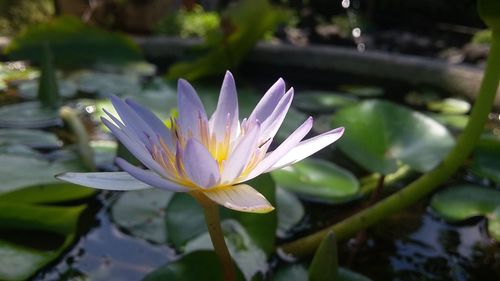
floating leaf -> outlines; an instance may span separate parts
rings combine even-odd
[[[334,234],[330,231],[323,239],[316,251],[310,266],[309,269],[309,281],[333,281],[337,280],[338,268],[338,257],[336,241]]]
[[[90,142],[90,146],[93,150],[94,162],[97,167],[113,167],[115,159],[118,147],[118,145],[115,141],[103,140],[95,140]]]
[[[42,128],[60,125],[61,121],[58,115],[58,112],[50,109],[43,108],[39,102],[25,102],[17,104],[7,105],[0,107],[0,127],[19,128]]]
[[[112,95],[124,96],[125,95],[136,95],[141,91],[141,87],[139,77],[135,75],[100,72],[96,71],[82,70],[80,71],[74,72],[65,80],[75,84],[78,90],[85,93],[97,94],[100,97],[106,98]]]
[[[22,188],[42,184],[61,183],[54,176],[58,174],[69,170],[74,171],[81,171],[83,170],[79,163],[69,162],[59,162],[59,161],[51,163],[45,160],[28,157],[9,155],[0,155],[0,163],[8,163],[8,165],[0,165],[0,177],[2,181],[0,185],[0,194]]]
[[[4,51],[10,58],[37,62],[41,61],[42,48],[44,44],[49,45],[54,54],[54,61],[57,66],[71,67],[78,66],[86,66],[98,62],[107,62],[111,63],[135,61],[142,59],[138,46],[129,38],[121,34],[104,31],[94,27],[87,26],[80,19],[69,17],[59,17],[50,21],[31,26],[14,38]]]
[[[51,255],[48,253],[13,244],[0,240],[0,278],[3,280],[25,280],[31,276],[35,272],[46,264]]]
[[[197,251],[189,254],[176,261],[161,267],[146,276],[142,281],[163,281],[167,280],[184,281],[208,281],[223,280],[223,275],[222,270],[215,252],[211,251]],[[237,280],[245,280],[239,271]]]
[[[319,113],[332,112],[339,108],[356,103],[357,99],[347,95],[339,93],[332,92],[314,91],[301,91],[300,94],[294,97],[293,105],[299,109],[308,112],[317,112]]]
[[[378,97],[384,95],[384,91],[382,88],[374,86],[349,85],[343,85],[339,87],[339,90],[359,97],[373,97],[371,98]]]
[[[251,280],[253,276],[259,273],[264,274],[268,269],[267,258],[266,254],[254,243],[245,230],[237,221],[229,219],[223,221],[222,226],[226,242],[232,258],[238,266],[245,277],[246,280]],[[209,235],[206,231],[204,234],[192,240],[186,245],[185,250],[187,253],[203,250],[212,250],[213,246]]]
[[[0,129],[0,145],[5,145],[12,144],[28,146],[28,147],[40,149],[53,149],[61,147],[62,143],[54,134],[47,132],[38,130],[16,129]]]
[[[31,81],[26,81],[19,84],[17,88],[20,96],[25,99],[36,99],[38,94],[38,80],[29,80]],[[63,80],[59,79],[57,83],[58,85],[60,95],[65,98],[70,98],[74,97],[77,93],[77,85],[71,81]]]
[[[486,178],[500,184],[500,142],[497,141],[497,144],[480,144],[473,154],[473,160],[470,166],[471,171],[478,176]]]
[[[176,193],[167,205],[165,217],[166,224],[169,234],[169,242],[173,243],[178,249],[183,248],[188,241],[198,236],[207,231],[207,228],[205,223],[205,219],[202,207],[189,195],[181,193]]]
[[[172,197],[173,193],[159,189],[150,189],[148,190],[132,191],[124,192],[121,196],[113,205],[111,211],[112,218],[117,224],[128,232],[135,236],[158,243],[167,243],[167,233],[165,223],[165,219],[164,208]]]
[[[495,239],[500,240],[500,232],[498,231],[500,203],[500,190],[473,185],[458,185],[442,191],[433,196],[431,203],[431,207],[444,219],[452,222],[464,220],[476,216],[486,216],[489,220],[489,233],[496,238]]]
[[[285,237],[287,232],[294,226],[301,221],[305,213],[304,207],[300,201],[292,193],[287,191],[282,188],[276,188],[276,202],[278,218],[278,224],[277,233],[278,237]]]
[[[444,125],[451,128],[461,130],[463,130],[466,126],[469,120],[469,116],[467,115],[445,114],[429,114],[431,113],[427,114],[432,118]]]
[[[77,200],[88,197],[94,194],[97,190],[72,184],[58,182],[53,184],[32,186],[1,194],[0,197],[0,202],[8,202],[25,203],[38,204],[57,203]]]
[[[369,100],[354,106],[345,108],[336,113],[333,119],[333,126],[343,126],[347,129],[339,144],[340,149],[367,170],[384,174],[389,174],[396,171],[401,162],[408,165],[413,169],[422,172],[428,171],[436,166],[453,146],[454,140],[446,128],[432,119],[420,113],[386,101],[374,100]]]
[[[306,269],[303,265],[297,264],[293,264],[278,269],[273,279],[275,281],[301,281],[308,280],[308,273]]]
[[[330,203],[337,203],[351,200],[357,195],[359,188],[359,183],[355,177],[348,171],[339,167],[332,163],[321,159],[308,158],[291,166],[271,172],[273,178],[280,187],[294,192],[308,199]]]
[[[452,98],[444,98],[446,99],[436,101],[432,101],[427,104],[428,109],[430,110],[439,112],[447,114],[464,114],[470,111],[471,105],[466,101],[460,99]]]

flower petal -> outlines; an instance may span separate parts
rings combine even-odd
[[[184,169],[188,177],[198,186],[202,188],[208,188],[213,186],[220,181],[220,177],[219,168],[217,163],[210,153],[201,143],[191,138],[187,143],[184,150],[183,159]]]
[[[236,146],[224,164],[224,168],[221,177],[221,182],[222,184],[231,182],[239,176],[243,170],[247,165],[250,158],[255,151],[258,145],[258,138],[260,135],[260,125],[256,124],[241,140]]]
[[[238,103],[237,92],[234,79],[231,73],[227,71],[222,85],[218,101],[217,107],[210,120],[210,126],[219,141],[223,139],[226,132],[226,128],[228,125],[231,133],[230,137],[233,138],[237,133],[239,126],[238,121],[239,123]]]
[[[275,83],[264,95],[248,118],[250,120],[257,120],[263,122],[270,116],[285,93],[285,83],[283,79],[279,78]]]
[[[142,118],[140,118],[138,114],[131,109],[129,105],[119,98],[115,96],[111,96],[111,101],[113,105],[120,117],[124,125],[133,132],[141,141],[145,143],[149,143],[149,137],[154,137],[156,135],[146,122],[144,122]]]
[[[116,161],[117,165],[132,176],[138,180],[147,184],[154,187],[165,189],[170,191],[179,192],[184,192],[191,191],[186,187],[178,184],[168,180],[149,170],[144,170],[140,168],[134,166],[129,163],[125,160],[121,158],[117,158]]]
[[[204,191],[203,194],[213,201],[227,208],[239,211],[255,213],[267,213],[275,209],[262,194],[247,184],[240,184],[234,186],[218,188],[211,190]]]
[[[262,123],[262,139],[274,138],[274,137],[281,126],[289,109],[292,102],[294,93],[294,89],[290,87],[290,89],[282,98],[279,102],[272,114],[266,119],[264,123]]]
[[[249,180],[261,174],[271,167],[277,162],[286,154],[298,144],[308,133],[311,130],[313,122],[312,117],[310,117],[300,126],[284,141],[273,151],[267,154],[265,157],[245,178],[241,179],[241,182]]]
[[[162,166],[157,163],[152,157],[150,152],[147,150],[146,145],[141,142],[135,135],[130,135],[126,133],[128,132],[125,128],[122,130],[117,127],[105,118],[101,118],[101,120],[105,126],[109,128],[113,134],[129,151],[133,155],[143,164],[148,168],[154,171],[159,174],[163,174],[164,172]]]
[[[151,127],[156,134],[160,136],[171,150],[175,150],[175,145],[173,144],[172,137],[170,130],[166,126],[155,114],[146,108],[132,100],[126,99],[125,101],[144,121],[146,123]]]
[[[126,172],[96,172],[94,173],[64,173],[56,176],[56,178],[61,180],[79,185],[85,186],[98,189],[113,190],[138,190],[151,188],[153,187],[141,181],[139,181]]]
[[[202,103],[194,88],[185,80],[179,78],[178,85],[178,104],[179,122],[179,126],[181,129],[184,136],[188,135],[190,130],[195,138],[199,139],[199,131],[200,121],[205,123],[208,122],[206,113]]]
[[[297,146],[293,148],[286,154],[277,162],[264,172],[269,172],[276,169],[282,168],[286,166],[291,165],[313,154],[336,141],[341,137],[344,131],[344,127],[340,127],[322,134],[312,138],[300,142]]]

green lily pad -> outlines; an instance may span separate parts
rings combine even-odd
[[[17,81],[21,81],[33,79],[39,76],[39,72],[26,65],[26,63],[21,61],[13,61],[11,62],[0,62],[0,90],[5,90],[9,82]]]
[[[290,166],[286,167],[282,169],[271,172],[273,178],[279,186],[287,190],[292,191],[308,199],[329,203],[339,203],[349,201],[356,197],[359,189],[359,182],[350,172],[327,161],[319,159],[309,158]]]
[[[285,237],[287,232],[292,228],[299,222],[301,221],[305,214],[305,210],[301,202],[296,197],[294,194],[281,188],[276,188],[276,207],[278,215],[277,237]]]
[[[488,145],[490,144],[482,145],[478,145],[478,147],[473,154],[473,159],[469,169],[478,176],[486,178],[500,184],[500,141],[498,144]]]
[[[459,130],[463,130],[466,126],[469,120],[469,116],[468,115],[448,114],[432,114],[428,113],[429,116],[447,127]]]
[[[46,264],[47,259],[51,255],[48,253],[29,248],[13,244],[0,240],[0,278],[3,280],[24,280],[31,276],[35,272]]]
[[[23,82],[19,84],[18,88],[17,88],[20,96],[25,99],[29,99],[33,100],[38,98],[38,92],[39,80],[31,80],[29,81]],[[70,98],[74,97],[77,93],[77,86],[73,82],[59,79],[57,83],[60,96],[66,98]]]
[[[206,281],[223,280],[223,275],[220,264],[215,252],[211,251],[197,251],[189,254],[174,262],[168,264],[157,269],[145,277],[142,281],[163,281],[167,280],[186,281]],[[244,280],[243,276],[238,272],[237,280]]]
[[[383,95],[384,95],[384,89],[379,87],[373,86],[350,85],[349,85],[343,85],[339,87],[339,90],[359,97],[366,97],[364,98],[372,97],[370,98],[379,97]]]
[[[135,75],[100,72],[85,70],[72,73],[67,79],[69,81],[76,84],[78,90],[85,93],[97,94],[100,97],[108,98],[111,95],[116,95],[120,96],[137,94],[141,91],[141,87],[139,77]]]
[[[57,137],[57,136],[51,133],[37,130],[17,129],[0,129],[0,145],[4,146],[9,144],[24,145],[32,148],[45,149],[53,149],[61,147],[62,143]]]
[[[420,113],[386,101],[376,100],[369,100],[354,106],[345,108],[337,112],[332,122],[335,127],[342,126],[346,128],[344,136],[339,140],[338,144],[341,150],[367,170],[387,175],[396,171],[399,165],[403,163],[420,172],[425,172],[434,168],[454,145],[454,140],[446,128],[434,120]]]
[[[458,185],[442,191],[433,196],[431,203],[431,206],[435,212],[446,220],[453,222],[464,220],[476,216],[485,216],[489,222],[488,229],[491,235],[496,239],[500,241],[500,233],[498,225],[500,224],[500,190],[473,185]]]
[[[263,274],[268,270],[267,258],[266,253],[255,244],[241,224],[234,220],[230,219],[222,221],[222,229],[224,233],[225,239],[232,258],[238,266],[245,277],[246,280],[251,280],[253,276],[260,273]],[[187,253],[203,250],[212,250],[213,246],[207,231],[205,233],[189,241],[185,248]]]
[[[319,113],[332,112],[338,109],[338,108],[353,104],[357,102],[357,99],[351,96],[348,96],[344,94],[332,92],[316,91],[301,91],[300,94],[294,97],[293,105],[299,109],[308,112],[315,112]]]
[[[57,203],[77,200],[91,196],[96,193],[95,189],[80,186],[66,183],[59,182],[52,184],[31,186],[9,192],[3,193],[0,196],[0,202],[15,202],[19,203],[42,204]]]
[[[169,233],[168,241],[175,245],[176,248],[183,249],[187,242],[207,231],[207,228],[205,224],[205,220],[202,207],[190,196],[188,194],[178,193],[173,196],[173,197],[168,204],[165,213],[166,226]]]
[[[84,171],[80,164],[72,161],[65,162],[61,161],[52,162],[52,163],[42,159],[38,159],[30,157],[17,156],[13,155],[0,155],[0,163],[8,163],[8,165],[0,165],[0,177],[3,181],[0,185],[0,194],[22,188],[35,185],[46,184],[59,183],[61,182],[54,177],[57,174],[67,171]]]
[[[90,146],[93,150],[94,162],[97,167],[111,167],[114,163],[118,147],[117,141],[101,140],[95,140],[90,142]]]
[[[428,102],[427,105],[428,109],[434,111],[443,113],[448,114],[465,114],[470,111],[471,106],[469,102],[460,99],[452,98],[446,98],[442,100]]]
[[[26,157],[30,157],[39,159],[43,159],[44,158],[43,154],[39,152],[36,150],[24,145],[12,144],[8,145],[1,145],[0,148],[0,155],[9,155]]]
[[[62,123],[60,119],[57,111],[43,108],[39,102],[26,102],[17,104],[7,105],[0,107],[0,127],[17,128],[42,128],[59,125]]]
[[[150,189],[148,190],[132,191],[124,192],[121,196],[113,205],[111,209],[111,214],[114,221],[122,228],[133,235],[144,239],[158,243],[167,243],[167,230],[165,224],[165,217],[164,208],[172,197],[173,193],[159,189]]]

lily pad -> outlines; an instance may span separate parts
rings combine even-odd
[[[299,222],[301,221],[305,214],[305,210],[301,202],[296,197],[294,194],[281,188],[276,188],[276,204],[277,208],[278,218],[277,237],[285,237],[287,232],[292,228]]]
[[[101,97],[107,98],[111,95],[120,95],[118,96],[130,95],[139,93],[141,89],[139,77],[135,75],[100,72],[87,70],[71,73],[67,80],[75,84],[80,92],[95,94]]]
[[[467,115],[451,114],[433,114],[429,113],[428,115],[437,121],[446,126],[453,129],[462,130],[465,128],[469,120],[469,116]]]
[[[62,123],[57,111],[43,108],[39,102],[25,102],[17,104],[0,106],[0,127],[35,129],[61,125]]]
[[[97,167],[104,167],[108,168],[113,166],[117,151],[118,145],[115,141],[103,140],[95,140],[90,142],[90,146],[93,150],[94,162]]]
[[[212,251],[197,251],[189,254],[174,262],[168,264],[159,268],[146,276],[142,281],[163,281],[167,280],[186,281],[206,281],[223,280],[223,274],[216,254]],[[244,280],[243,276],[238,271],[238,276],[237,280]]]
[[[25,99],[30,99],[32,100],[37,99],[39,82],[38,80],[31,80],[19,84],[18,88],[17,88],[20,96]],[[74,97],[77,93],[77,86],[73,82],[59,79],[57,83],[60,96],[66,98],[70,98]]]
[[[0,145],[4,146],[5,145],[12,144],[28,146],[28,147],[40,149],[53,149],[61,147],[62,143],[54,134],[47,132],[38,130],[16,129],[0,129]]]
[[[499,229],[500,219],[500,190],[473,185],[460,185],[449,188],[434,195],[431,202],[431,206],[435,212],[447,221],[454,222],[463,220],[477,216],[484,216],[489,220],[488,229],[491,235],[496,239],[500,241],[500,233]]]
[[[473,152],[473,159],[470,168],[473,173],[481,177],[483,177],[493,181],[496,183],[500,184],[500,142],[497,144],[484,144],[487,141],[482,141],[483,144],[477,146],[479,147]]]
[[[282,169],[271,172],[273,178],[279,186],[287,190],[292,191],[307,199],[329,203],[339,203],[349,201],[356,197],[359,189],[359,182],[350,172],[330,162],[319,159],[309,158],[290,166],[286,167]]]
[[[338,109],[338,108],[353,104],[357,102],[357,99],[351,96],[348,96],[344,94],[332,92],[318,91],[301,91],[300,94],[294,97],[293,105],[299,109],[308,112],[315,112],[319,113],[332,112]]]
[[[378,97],[384,95],[384,89],[379,87],[373,86],[350,85],[349,85],[341,85],[338,90],[360,97],[371,98]]]
[[[386,101],[376,100],[368,100],[357,105],[345,108],[337,112],[332,122],[334,127],[341,126],[346,127],[346,132],[338,144],[341,150],[367,170],[387,175],[395,172],[401,163],[407,164],[413,169],[420,172],[425,172],[434,168],[454,145],[454,140],[446,128],[435,120],[420,113]]]
[[[82,171],[83,169],[79,163],[57,161],[52,163],[45,160],[28,157],[9,155],[0,155],[0,163],[8,163],[8,165],[0,165],[0,177],[2,181],[0,185],[0,194],[22,188],[42,184],[60,183],[61,182],[54,177],[57,174],[67,171]]]
[[[301,264],[293,264],[278,269],[273,279],[275,281],[299,281],[308,280],[308,274],[307,270],[305,266]],[[372,280],[363,275],[347,269],[339,267],[337,272],[336,281],[369,281]]]
[[[148,189],[150,190],[130,191],[126,192],[116,201],[112,207],[111,212],[113,220],[122,228],[133,235],[144,239],[158,243],[167,243],[167,232],[166,230],[164,208],[172,197],[173,193],[159,189]]]
[[[183,249],[186,243],[207,231],[207,228],[205,224],[205,220],[202,207],[190,196],[186,194],[178,193],[173,196],[169,203],[165,211],[166,212],[165,217],[166,224],[169,234],[169,242],[173,243],[177,249]]]
[[[439,112],[447,114],[464,114],[470,111],[471,106],[469,102],[460,99],[452,98],[444,98],[446,99],[436,101],[432,101],[428,103],[427,104],[428,109],[430,110]]]

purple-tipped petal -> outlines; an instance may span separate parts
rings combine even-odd
[[[187,135],[190,130],[195,138],[199,139],[199,132],[200,118],[202,122],[208,122],[206,113],[202,103],[194,88],[186,81],[182,79],[179,79],[178,84],[178,100],[179,126],[182,130],[182,135]]]
[[[123,191],[128,190],[135,190],[148,189],[153,187],[143,182],[136,179],[129,174],[125,172],[96,172],[94,173],[64,173],[56,176],[58,179],[75,184],[98,189]]]
[[[313,122],[312,117],[310,117],[300,126],[282,143],[273,151],[267,154],[263,160],[250,172],[248,176],[241,180],[241,182],[249,180],[261,174],[270,168],[299,143],[308,133],[311,130]]]
[[[212,190],[205,191],[203,194],[213,201],[230,209],[244,212],[257,213],[267,213],[275,209],[274,208],[263,195],[247,184],[242,184],[234,186],[219,188]]]
[[[260,135],[260,125],[256,124],[241,140],[236,146],[224,164],[224,169],[221,176],[221,183],[223,184],[231,182],[235,180],[241,173],[247,165],[250,158],[254,152],[258,145],[258,139]]]
[[[212,129],[216,136],[219,141],[223,139],[226,132],[226,128],[228,125],[231,133],[231,138],[236,135],[239,126],[238,121],[239,123],[238,103],[237,92],[234,79],[231,73],[227,71],[222,85],[218,101],[217,107],[210,120],[210,124]]]
[[[111,96],[111,101],[114,107],[121,119],[124,125],[133,132],[145,143],[149,143],[149,137],[153,137],[157,135],[154,132],[139,116],[136,112],[131,109],[129,105],[119,98],[115,96]]]
[[[155,133],[163,139],[165,143],[172,151],[175,150],[175,146],[173,143],[171,133],[164,123],[152,112],[146,108],[132,100],[126,98],[125,102],[152,128]]]
[[[121,130],[105,118],[101,118],[103,124],[109,128],[113,134],[129,151],[133,155],[143,164],[148,168],[154,171],[159,174],[163,174],[163,168],[154,160],[144,144],[133,135],[128,135],[126,130]]]
[[[283,79],[279,78],[271,88],[265,93],[263,97],[256,106],[251,114],[248,119],[251,120],[258,120],[262,123],[270,116],[285,93],[285,83]]]
[[[151,171],[142,169],[134,166],[129,163],[125,160],[121,158],[117,158],[116,161],[117,165],[126,172],[138,180],[147,184],[154,187],[165,189],[170,191],[179,192],[186,192],[191,190],[186,187],[161,177],[157,174]]]
[[[307,157],[313,154],[336,141],[341,137],[344,131],[344,127],[340,127],[335,129],[314,137],[301,142],[287,153],[282,158],[265,172],[269,172],[273,170],[282,168],[286,166],[291,165],[302,160]]]
[[[213,186],[219,182],[220,178],[219,168],[217,163],[208,150],[200,143],[194,139],[190,139],[187,143],[184,151],[183,158],[184,169],[187,175],[192,181],[193,183],[202,188],[208,188]]]
[[[294,93],[294,89],[290,87],[290,89],[282,98],[279,102],[272,114],[266,120],[262,125],[262,138],[265,139],[274,138],[274,137],[281,126],[289,109],[292,102]]]

